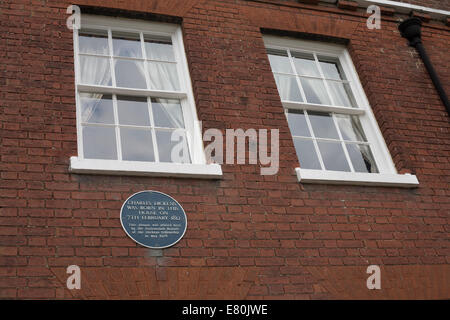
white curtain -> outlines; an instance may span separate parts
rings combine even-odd
[[[280,75],[274,74],[277,86],[280,96],[282,100],[291,101],[302,101],[302,100],[299,87],[295,77],[290,76]]]
[[[365,141],[364,131],[360,122],[358,118],[350,116],[344,115],[336,115],[337,122],[343,136],[344,140],[353,141]]]
[[[152,89],[173,91],[179,91],[180,89],[178,80],[176,64],[168,63],[148,62],[149,73],[150,77],[150,83]]]
[[[301,81],[304,91],[306,96],[307,102],[311,103],[320,104],[330,104],[330,100],[327,93],[324,85],[322,80],[319,80],[302,78]]]
[[[81,71],[81,83],[84,84],[98,85],[102,85],[106,86],[111,85],[111,80],[110,63],[109,58],[102,58],[82,56],[80,57]]]

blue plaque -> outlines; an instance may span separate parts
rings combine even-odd
[[[123,203],[120,214],[120,218],[122,226],[128,236],[136,242],[148,248],[160,249],[169,247],[177,243],[183,237],[187,227],[187,219],[184,210],[178,202],[168,195],[157,191],[141,191],[131,196]]]

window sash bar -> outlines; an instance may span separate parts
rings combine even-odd
[[[157,98],[179,99],[183,99],[187,98],[187,93],[183,92],[162,90],[139,89],[120,87],[114,87],[94,85],[77,84],[77,88],[78,92],[93,93],[98,93],[124,95],[142,97],[147,97],[149,96]]]
[[[353,141],[341,140],[329,138],[316,138],[318,137],[314,138],[319,141],[330,142],[342,142],[346,144],[355,144],[362,145],[371,146],[371,142]],[[302,136],[298,136],[292,135],[292,137],[305,140],[313,140],[313,138],[312,137]]]
[[[287,101],[282,101],[283,107],[289,109],[304,110],[315,111],[332,112],[341,114],[354,115],[363,115],[366,113],[364,109],[347,107],[339,107],[327,105],[312,104],[306,103]]]

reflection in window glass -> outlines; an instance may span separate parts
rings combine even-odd
[[[103,94],[91,93],[80,93],[81,114],[82,122],[85,123],[95,123],[114,124],[114,113],[113,109],[112,96]]]
[[[291,76],[285,75],[274,74],[275,79],[278,90],[282,101],[287,101],[302,102],[303,100],[301,96],[300,90],[295,76]]]
[[[346,146],[351,160],[355,171],[357,172],[370,173],[379,173],[373,156],[369,146],[365,145],[351,144],[347,144]]]
[[[84,126],[82,130],[84,158],[89,159],[104,159],[113,160],[117,159],[116,139],[115,132],[115,128],[111,127],[88,126]]]
[[[307,140],[298,138],[294,138],[294,143],[298,159],[299,159],[300,167],[304,169],[311,169],[320,170],[321,168],[319,160],[315,150],[313,140]]]
[[[133,161],[155,161],[152,140],[152,135],[150,130],[127,128],[121,127],[120,130],[121,141],[122,155],[122,160]]]
[[[174,51],[173,50],[172,41],[170,37],[157,36],[151,35],[144,35],[145,46],[147,59],[153,60],[166,61],[175,61]]]
[[[118,111],[119,123],[123,125],[148,126],[150,126],[150,121],[148,108],[147,97],[135,97],[117,96],[117,103]]]
[[[309,137],[311,136],[309,130],[306,120],[304,112],[300,110],[294,110],[290,109],[287,114],[289,127],[292,135],[295,136],[300,136]]]
[[[183,118],[182,109],[179,100],[158,99],[154,98],[152,100],[152,105],[153,115],[156,127],[175,128],[184,128],[184,122]]]
[[[78,41],[79,48],[79,52],[85,54],[109,55],[108,36],[108,32],[105,30],[91,30],[83,29],[79,31],[79,43]]]
[[[308,111],[308,115],[315,137],[320,138],[324,138],[339,139],[339,136],[331,114],[327,113]]]
[[[190,158],[188,146],[185,134],[182,136],[181,140],[173,141],[171,139],[173,130],[168,131],[164,130],[156,130],[156,136],[158,148],[160,162],[181,162],[175,160],[177,159],[172,159],[172,150],[176,151],[175,147],[178,145],[180,153],[175,155],[179,159],[184,160],[183,163],[190,163]]]
[[[112,86],[112,80],[110,68],[110,63],[109,58],[103,58],[87,56],[80,56],[80,63],[81,83],[85,84],[107,86]]]
[[[140,39],[140,35],[137,33],[120,32],[114,31],[112,33],[113,48],[114,56],[129,57],[138,58],[142,58],[142,52]]]
[[[143,62],[139,61],[126,60],[120,59],[115,59],[115,69],[116,83],[118,87],[136,88],[143,89],[147,88],[145,77],[145,73],[144,66]]]
[[[268,52],[269,61],[273,72],[276,72],[293,74],[293,72],[287,52],[288,51],[282,50],[269,49],[267,52]]]
[[[333,142],[317,141],[319,148],[325,168],[326,170],[337,171],[342,171],[349,172],[351,171],[348,163],[346,159],[344,151],[340,142]]]

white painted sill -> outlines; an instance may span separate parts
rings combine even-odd
[[[385,174],[363,173],[353,173],[333,171],[325,171],[296,168],[296,172],[298,181],[304,183],[325,184],[348,185],[371,186],[385,186],[392,187],[413,188],[418,187],[419,181],[415,175],[407,174],[402,175],[398,174]]]
[[[146,176],[173,177],[198,178],[205,179],[217,179],[222,177],[222,173],[221,166],[217,164],[189,164],[167,163],[154,163],[127,161],[107,160],[84,159],[80,159],[77,157],[71,157],[70,160],[69,172],[83,174],[121,175]]]

